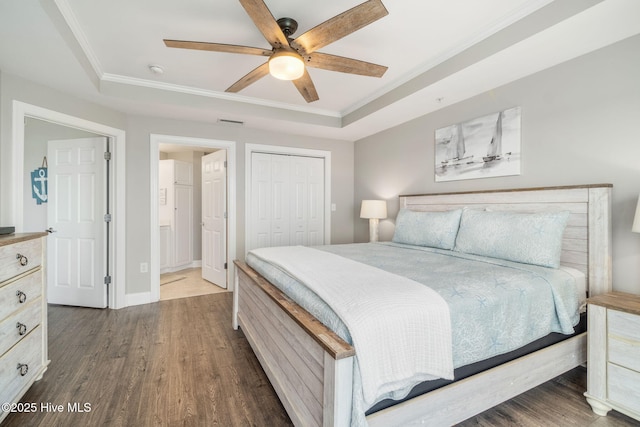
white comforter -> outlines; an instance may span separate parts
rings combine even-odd
[[[274,264],[309,287],[329,305],[347,326],[352,337],[362,381],[362,390],[365,406],[370,407],[389,391],[408,389],[420,382],[436,378],[453,379],[452,344],[449,308],[443,298],[430,288],[406,278],[333,254],[306,247],[297,246],[265,248],[253,250],[254,255]]]

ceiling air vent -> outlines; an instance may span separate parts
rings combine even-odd
[[[218,123],[226,125],[237,126],[243,126],[245,122],[238,120],[226,119],[222,118],[218,118]]]

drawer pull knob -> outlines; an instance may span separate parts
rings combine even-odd
[[[18,321],[16,327],[18,330],[18,332],[21,336],[26,334],[27,330],[27,326],[26,325],[19,322]]]
[[[28,372],[28,368],[29,370],[28,364],[24,364],[18,363],[17,367],[17,371],[18,369],[21,376],[25,376]]]
[[[19,303],[21,303],[21,304],[25,302],[27,298],[27,295],[21,291],[19,289],[16,293],[16,295],[18,298]]]
[[[18,259],[21,266],[26,266],[28,263],[28,258],[24,255],[18,253],[16,256],[16,259]]]

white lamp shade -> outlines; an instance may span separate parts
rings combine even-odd
[[[297,53],[285,50],[281,50],[272,55],[269,60],[269,72],[274,77],[283,80],[295,80],[299,78],[304,74],[305,66],[302,58]]]
[[[360,218],[377,219],[383,219],[387,217],[387,208],[386,201],[382,200],[363,200],[361,207]]]
[[[640,233],[640,197],[639,195],[637,207],[636,208],[634,220],[632,228],[632,231],[635,232]]]

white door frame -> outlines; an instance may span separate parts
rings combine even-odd
[[[126,251],[125,238],[126,222],[125,197],[126,193],[125,142],[125,131],[37,106],[14,100],[13,105],[12,139],[13,163],[13,221],[17,231],[23,231],[23,200],[24,191],[22,187],[24,170],[25,120],[28,117],[105,136],[111,139],[110,150],[112,154],[112,169],[110,175],[111,203],[111,212],[112,216],[109,257],[111,265],[110,271],[112,280],[109,291],[108,307],[113,308],[121,308],[126,306],[125,295]]]
[[[184,145],[186,147],[201,147],[227,150],[227,181],[228,219],[227,224],[228,240],[227,257],[226,261],[228,266],[227,273],[227,289],[232,292],[234,288],[233,271],[233,261],[236,257],[236,141],[230,141],[167,135],[150,134],[150,211],[151,215],[150,222],[150,245],[151,251],[149,269],[151,276],[151,302],[159,301],[160,295],[160,255],[159,250],[153,250],[160,247],[159,231],[158,192],[159,184],[158,180],[160,144]]]
[[[324,178],[325,200],[324,225],[324,241],[327,245],[331,243],[331,151],[281,146],[277,146],[247,143],[245,146],[245,257],[248,248],[250,248],[250,242],[252,222],[250,218],[252,172],[251,161],[253,152],[276,154],[302,156],[324,158]]]

